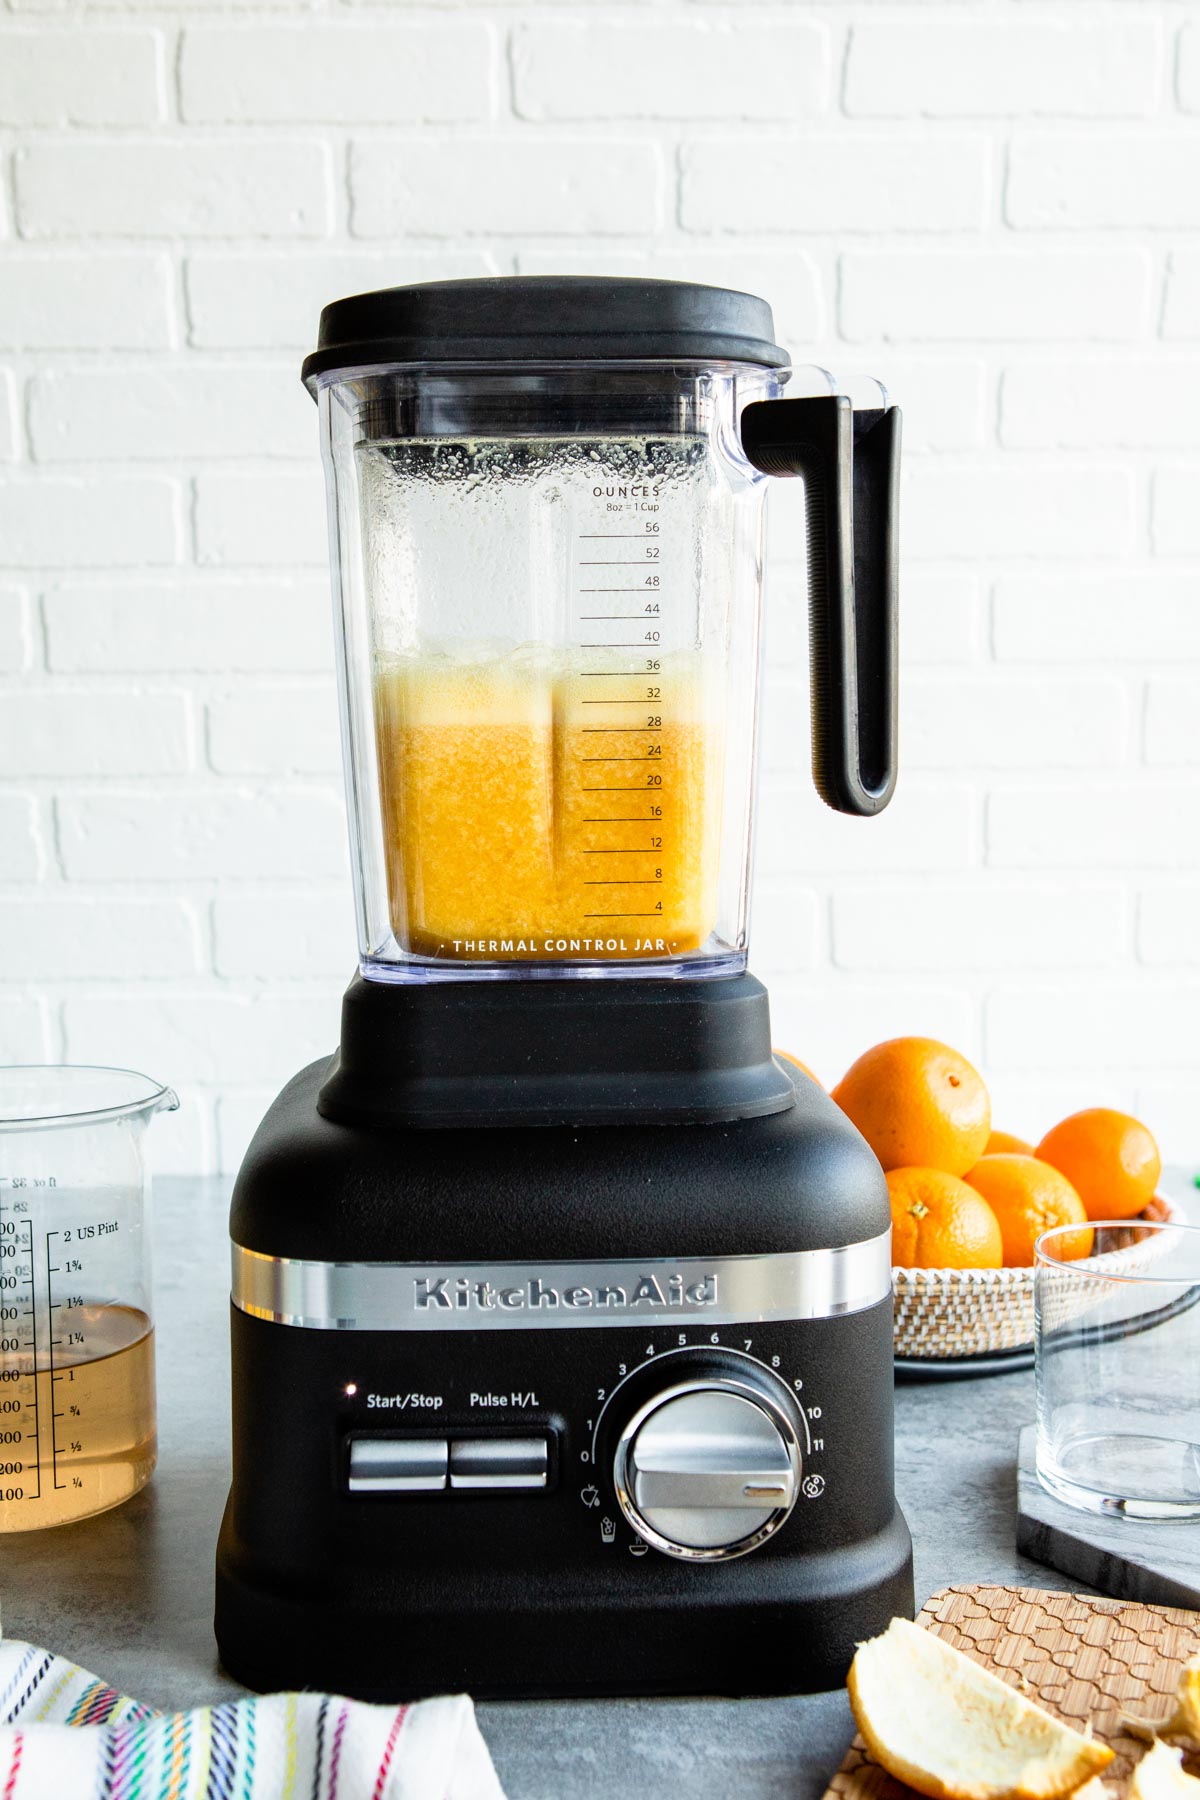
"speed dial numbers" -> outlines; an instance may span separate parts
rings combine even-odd
[[[612,1393],[604,1396],[585,1461],[600,1472],[610,1463],[618,1505],[640,1540],[669,1555],[691,1561],[714,1561],[744,1555],[772,1536],[786,1520],[801,1494],[811,1495],[818,1482],[804,1464],[814,1445],[807,1412],[780,1375],[752,1355],[719,1347],[679,1347],[624,1371]]]

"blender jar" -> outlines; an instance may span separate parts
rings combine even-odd
[[[30,1066],[0,1069],[0,1533],[36,1529],[80,1519],[121,1503],[148,1482],[156,1461],[156,1405],[150,1247],[145,1215],[148,1181],[143,1152],[144,1131],[154,1114],[180,1104],[173,1091],[142,1075],[120,1069]]]
[[[765,303],[746,295],[667,282],[519,278],[419,285],[337,303],[322,314],[320,347],[304,368],[320,406],[339,616],[341,699],[362,973],[375,979],[420,980],[497,975],[722,975],[745,968],[755,754],[764,472],[811,473],[821,459],[762,425],[747,448],[742,419],[774,412],[788,370]],[[875,811],[891,791],[886,766],[864,806]]]

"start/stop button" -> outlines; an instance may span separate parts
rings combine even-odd
[[[449,1451],[447,1438],[356,1438],[350,1443],[349,1488],[350,1493],[393,1493],[442,1491],[446,1488]]]

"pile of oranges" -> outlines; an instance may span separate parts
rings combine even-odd
[[[1089,1108],[1060,1121],[1035,1145],[991,1128],[990,1098],[981,1076],[961,1054],[932,1039],[909,1037],[886,1041],[863,1053],[830,1094],[868,1142],[885,1171],[891,1201],[894,1265],[915,1268],[1011,1268],[1032,1265],[1037,1236],[1053,1227],[1079,1227],[1059,1241],[1058,1255],[1065,1260],[1089,1255],[1093,1245],[1092,1220],[1123,1220],[1141,1214],[1154,1199],[1162,1163],[1150,1131],[1133,1117],[1105,1108]]]

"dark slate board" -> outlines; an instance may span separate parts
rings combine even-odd
[[[1069,1506],[1050,1495],[1038,1481],[1035,1470],[1035,1426],[1023,1428],[1019,1440],[1016,1542],[1019,1552],[1113,1598],[1164,1605],[1200,1608],[1200,1523],[1171,1521],[1149,1522],[1092,1514]]]

